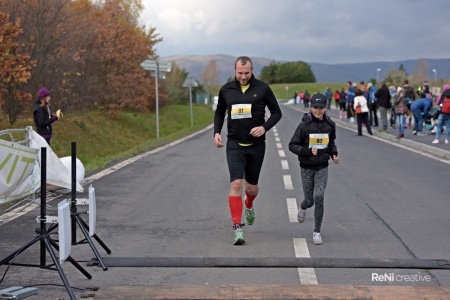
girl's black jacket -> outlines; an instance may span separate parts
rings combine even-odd
[[[40,100],[37,100],[34,108],[33,115],[34,121],[36,128],[36,132],[42,136],[52,136],[52,128],[51,124],[56,120],[56,117],[51,116],[49,113],[48,107],[46,106],[40,106]]]
[[[320,169],[328,167],[328,160],[334,155],[338,156],[337,147],[335,143],[336,135],[336,124],[325,114],[322,121],[316,118],[310,112],[304,114],[302,121],[298,126],[289,144],[289,150],[298,156],[301,168],[312,169]],[[314,156],[311,149],[309,146],[309,140],[310,134],[320,134],[328,133],[329,137],[329,141],[328,146],[324,149],[318,149],[318,153]]]

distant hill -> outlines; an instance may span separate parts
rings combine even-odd
[[[377,68],[382,69],[379,73],[379,80],[393,67],[397,70],[402,63],[408,74],[412,74],[416,66],[417,60],[403,60],[405,61],[387,62],[377,62],[344,64],[332,64],[310,63],[311,68],[315,75],[317,82],[322,83],[344,82],[349,81],[358,82],[362,80],[367,81],[377,78]],[[182,69],[190,73],[199,80],[201,74],[210,60],[215,59],[220,74],[219,79],[221,83],[225,83],[229,77],[234,76],[233,68],[236,57],[227,55],[215,54],[216,55],[193,56],[195,55],[183,56],[185,55],[176,56],[160,57],[160,61],[168,61],[175,62]],[[433,69],[437,70],[436,75],[437,79],[441,79],[450,78],[450,58],[446,59],[419,59],[427,62],[429,73],[429,78],[434,79]],[[257,58],[252,57],[254,68],[254,74],[258,77],[263,67],[267,66],[274,61],[283,63],[288,61],[282,61],[266,58]]]

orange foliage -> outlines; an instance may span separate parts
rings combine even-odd
[[[36,64],[32,61],[31,62],[29,54],[20,54],[20,46],[17,40],[22,31],[18,19],[15,23],[9,22],[9,15],[5,14],[0,11],[0,105],[5,105],[11,125],[16,121],[18,114],[18,102],[29,100],[31,99],[31,95],[20,88],[30,79],[31,75],[30,69]]]
[[[32,0],[23,1],[9,0],[1,0],[0,9],[14,13],[15,17],[23,20],[23,36],[20,40],[26,47],[32,59],[38,62],[31,72],[31,79],[24,85],[24,89],[34,94],[43,85],[52,92],[53,99],[52,103],[66,112],[79,111],[101,107],[112,111],[129,110],[147,111],[154,108],[155,91],[153,78],[139,64],[148,58],[157,59],[153,47],[161,41],[154,28],[146,28],[138,25],[138,20],[142,7],[141,0],[108,0],[100,1],[78,0],[48,0],[44,1]],[[160,98],[164,99],[164,94],[160,93]]]

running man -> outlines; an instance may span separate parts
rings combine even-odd
[[[235,80],[226,84],[220,89],[218,103],[214,119],[214,143],[218,149],[224,146],[221,133],[225,118],[227,112],[227,123],[228,137],[226,145],[226,154],[230,178],[230,189],[228,198],[234,232],[234,245],[241,245],[246,243],[241,221],[243,209],[245,206],[245,217],[248,225],[253,225],[255,218],[253,203],[259,191],[258,184],[259,177],[265,153],[265,133],[269,130],[281,119],[282,115],[279,105],[272,91],[268,85],[254,77],[252,61],[249,57],[241,56],[234,62]],[[271,113],[269,119],[265,120],[266,106]],[[244,205],[242,198],[242,190],[245,185]]]

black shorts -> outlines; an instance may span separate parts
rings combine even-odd
[[[236,142],[228,139],[226,151],[228,165],[230,176],[230,182],[239,179],[244,179],[250,184],[254,185],[258,184],[259,177],[265,153],[265,141],[259,142],[249,146],[241,146]]]

